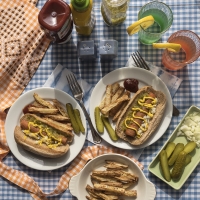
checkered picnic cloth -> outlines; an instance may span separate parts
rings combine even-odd
[[[95,27],[89,37],[78,36],[75,29],[73,29],[71,41],[63,45],[51,45],[41,63],[39,68],[25,89],[26,92],[37,87],[42,87],[58,63],[67,68],[84,80],[93,86],[105,75],[115,69],[124,67],[131,53],[137,50],[141,53],[145,60],[152,63],[158,67],[163,68],[161,61],[163,49],[153,49],[151,45],[142,45],[138,40],[138,35],[128,36],[125,29],[132,23],[137,20],[137,14],[141,7],[151,0],[135,0],[130,2],[126,20],[122,25],[114,27],[107,27],[103,22],[100,10],[101,0],[94,0],[94,8],[96,19]],[[156,196],[155,200],[166,200],[170,199],[177,200],[185,200],[189,199],[196,200],[200,199],[200,166],[199,164],[181,189],[177,191],[170,187],[164,182],[149,172],[148,167],[149,164],[169,137],[186,112],[188,108],[192,105],[200,106],[199,85],[200,87],[200,72],[199,68],[200,64],[200,59],[180,70],[174,72],[168,71],[172,74],[184,80],[180,86],[173,99],[173,103],[180,111],[179,117],[173,117],[168,129],[162,137],[155,143],[145,148],[139,159],[144,166],[144,174],[156,187]],[[166,42],[170,35],[176,31],[185,29],[193,31],[200,36],[200,0],[162,0],[172,9],[174,16],[172,27],[162,36],[160,42]],[[60,178],[69,166],[67,165],[51,172],[34,170],[26,166],[16,159],[11,152],[4,158],[4,163],[15,169],[25,172],[35,180],[43,191],[50,192],[55,188]],[[31,200],[32,198],[29,193],[6,180],[0,176],[0,200]],[[96,60],[88,62],[81,62],[77,57],[77,42],[84,40],[94,40],[97,48],[97,56]],[[99,51],[100,39],[114,39],[118,41],[118,56],[111,61],[100,62]],[[49,200],[77,200],[70,193],[68,189],[60,195],[53,197],[48,197]],[[42,8],[46,0],[38,0],[38,8]],[[83,147],[91,146],[87,139]],[[65,0],[68,4],[70,0]]]
[[[37,18],[39,11],[35,6],[38,1],[30,0],[29,2],[24,0],[1,0],[0,3],[0,69],[0,125],[1,130],[0,135],[0,160],[2,160],[9,151],[6,140],[4,132],[4,122],[6,115],[4,111],[11,106],[14,102],[20,95],[23,91],[29,82],[36,71],[50,43],[50,40],[46,38],[44,33],[39,26]]]
[[[34,180],[26,174],[20,171],[15,170],[1,163],[0,170],[0,175],[7,179],[13,183],[21,187],[30,192],[31,196],[36,200],[45,200],[47,196],[57,195],[60,194],[66,190],[71,177],[74,176],[80,172],[81,170],[89,160],[101,155],[109,153],[115,153],[124,155],[130,158],[142,169],[143,169],[143,165],[135,159],[134,159],[132,155],[131,155],[125,151],[117,148],[108,147],[97,145],[99,146],[91,146],[86,148],[79,153],[79,154],[71,164],[69,167],[61,177],[57,186],[54,190],[54,191],[48,194],[45,194]]]

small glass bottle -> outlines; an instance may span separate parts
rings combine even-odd
[[[129,4],[129,0],[102,0],[101,9],[101,13],[105,23],[109,26],[115,26],[120,24],[124,22],[126,18],[126,14]]]
[[[91,33],[94,27],[95,23],[95,16],[93,10],[93,0],[71,0],[71,4],[70,4],[72,15],[76,30],[78,34],[83,35],[89,36]]]
[[[46,2],[39,13],[38,18],[39,24],[46,34],[48,38],[52,40],[52,42],[60,44],[68,42],[70,40],[73,27],[73,22],[71,18],[71,10],[69,5],[62,0],[47,0]]]

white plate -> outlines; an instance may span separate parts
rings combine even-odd
[[[137,184],[131,188],[130,189],[138,190],[137,191],[137,200],[152,200],[155,198],[156,194],[155,186],[148,180],[146,178],[144,174],[140,168],[129,158],[125,156],[118,154],[104,154],[93,159],[85,165],[85,166],[81,171],[80,173],[75,176],[72,177],[69,183],[69,187],[70,193],[74,196],[76,196],[78,200],[86,200],[85,195],[89,196],[85,188],[88,183],[91,187],[93,185],[91,182],[90,176],[93,170],[105,170],[104,166],[105,164],[105,160],[111,160],[119,162],[125,164],[129,166],[129,172],[133,173],[139,177],[139,180]],[[125,200],[130,200],[134,198],[126,197]]]
[[[93,125],[96,127],[95,124],[94,111],[95,107],[99,105],[105,93],[106,85],[111,84],[118,82],[122,85],[123,85],[123,81],[128,78],[134,78],[138,80],[139,82],[139,88],[143,87],[148,85],[153,87],[155,90],[159,90],[163,92],[166,96],[167,100],[167,105],[161,122],[159,127],[157,129],[147,141],[141,145],[137,146],[130,145],[130,144],[120,139],[117,140],[119,141],[114,142],[109,136],[106,130],[105,129],[103,134],[99,134],[104,140],[110,144],[119,148],[132,150],[130,149],[138,149],[146,147],[152,144],[158,140],[165,132],[169,125],[172,117],[172,108],[173,110],[172,100],[171,96],[167,87],[161,79],[149,71],[148,71],[144,69],[129,67],[123,67],[125,68],[120,68],[109,73],[102,78],[96,85],[92,92],[90,100],[90,114]],[[116,126],[112,123],[113,128]]]
[[[9,147],[11,151],[18,160],[29,167],[34,169],[41,170],[53,170],[61,167],[66,165],[72,161],[78,154],[81,150],[84,144],[86,138],[86,134],[75,135],[73,142],[70,146],[69,151],[63,156],[59,158],[45,158],[32,153],[25,150],[19,145],[15,142],[14,135],[14,130],[16,125],[19,124],[19,120],[24,115],[22,111],[25,106],[33,102],[34,100],[33,94],[36,93],[40,96],[45,99],[58,99],[63,105],[65,108],[66,103],[71,103],[73,107],[79,109],[84,127],[87,128],[86,124],[86,120],[82,110],[78,103],[68,94],[60,90],[52,88],[36,88],[25,93],[18,98],[12,106],[8,112],[5,124],[5,128],[6,136]]]

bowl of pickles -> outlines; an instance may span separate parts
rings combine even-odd
[[[169,138],[149,165],[148,170],[153,174],[169,185],[174,189],[179,190],[183,185],[196,167],[200,161],[200,109],[195,106],[191,106],[188,110],[183,118],[178,125]]]

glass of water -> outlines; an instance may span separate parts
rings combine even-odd
[[[162,36],[170,27],[172,25],[173,19],[173,14],[169,6],[162,2],[156,1],[152,1],[152,2],[145,4],[140,10],[138,14],[138,20],[149,15],[151,15],[153,16],[155,21],[153,25],[146,29],[143,29],[141,26],[141,30],[138,33],[139,41],[144,44],[149,45],[153,43],[158,41]]]

